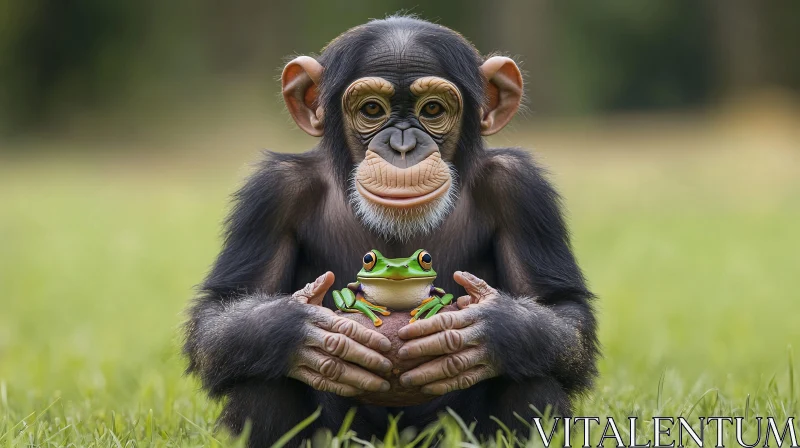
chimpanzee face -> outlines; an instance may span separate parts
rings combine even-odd
[[[436,73],[437,62],[419,48],[409,45],[403,52],[386,47],[382,55],[380,46],[374,50],[377,54],[367,58],[373,60],[365,74],[348,85],[341,98],[342,115],[350,151],[358,167],[353,178],[351,200],[362,219],[380,228],[390,226],[389,221],[394,221],[393,232],[397,233],[397,221],[414,224],[414,228],[437,224],[451,207],[457,192],[449,163],[455,153],[463,111],[462,95],[455,84]]]
[[[348,85],[342,96],[342,112],[349,139],[349,145],[356,161],[361,162],[367,150],[375,152],[390,163],[400,168],[408,168],[421,162],[437,151],[447,161],[452,159],[458,137],[463,111],[463,98],[457,86],[438,72],[439,61],[418,47],[407,45],[412,48],[399,52],[390,48],[377,47],[367,59],[374,61],[365,71],[364,75]],[[381,50],[388,54],[380,54]]]
[[[350,200],[354,211],[366,225],[384,236],[404,240],[431,230],[442,222],[454,205],[458,192],[453,161],[462,138],[469,134],[467,145],[481,147],[480,134],[488,135],[499,131],[511,118],[518,108],[522,93],[522,80],[515,62],[505,57],[493,57],[483,61],[475,49],[460,35],[440,26],[412,20],[373,22],[346,32],[326,47],[319,62],[303,55],[286,65],[282,79],[287,107],[298,125],[312,135],[325,136],[330,146],[349,153],[349,158],[356,167],[350,179]],[[472,123],[466,133],[462,127],[467,122]]]

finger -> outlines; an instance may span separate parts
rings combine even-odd
[[[490,286],[483,280],[465,271],[456,271],[453,275],[455,281],[464,288],[470,296],[474,299],[473,303],[477,302],[497,294],[496,290]]]
[[[361,368],[345,362],[340,359],[315,349],[304,349],[301,356],[300,365],[308,367],[334,382],[351,386],[363,391],[376,392],[385,392],[389,390],[390,386],[389,382],[372,373]]]
[[[423,386],[421,390],[424,393],[434,395],[442,395],[457,390],[466,389],[473,386],[479,382],[495,376],[494,370],[487,366],[479,366],[460,374],[455,377],[442,380]]]
[[[391,347],[391,342],[387,337],[352,320],[338,315],[324,307],[328,312],[318,310],[322,312],[316,314],[322,318],[316,322],[319,327],[331,332],[343,334],[361,344],[375,350],[384,351],[388,351]]]
[[[463,309],[467,307],[471,304],[473,303],[473,299],[471,296],[467,295],[466,296],[462,296],[458,298],[456,302],[459,309]]]
[[[437,358],[421,365],[401,375],[399,379],[400,384],[405,387],[422,386],[437,381],[458,376],[465,371],[488,362],[488,358],[486,350],[482,348],[477,347],[471,348],[455,353]]]
[[[455,311],[439,314],[430,318],[417,321],[401,328],[398,332],[398,336],[403,339],[413,339],[443,331],[449,329],[456,329],[463,328],[470,325],[476,321],[476,313],[471,310],[462,310],[460,311]]]
[[[480,341],[481,331],[479,327],[475,326],[457,330],[453,329],[444,330],[437,333],[407,342],[402,346],[398,352],[399,359],[411,359],[423,356],[435,356],[458,352],[471,346],[477,345]]]
[[[317,390],[333,393],[341,396],[350,397],[360,395],[362,391],[352,386],[332,381],[321,374],[306,367],[297,367],[289,372],[288,376],[298,380],[306,384]]]
[[[335,280],[335,276],[332,272],[328,271],[317,278],[314,282],[308,283],[304,286],[304,288],[294,293],[292,298],[294,298],[302,303],[306,303],[314,305],[321,305],[325,295],[330,287],[332,286]]]
[[[341,333],[329,332],[315,327],[309,334],[309,339],[308,344],[318,348],[334,356],[359,365],[371,371],[388,372],[392,367],[392,363],[386,358],[375,351],[360,344],[354,340]]]

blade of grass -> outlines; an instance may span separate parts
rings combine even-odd
[[[793,354],[792,346],[793,345],[789,344],[788,349],[789,376],[789,382],[790,396],[794,402],[796,400],[795,389]]]
[[[349,410],[345,416],[338,432],[337,433],[336,438],[343,439],[345,435],[349,429],[358,409],[354,407]]]
[[[439,430],[441,428],[441,424],[438,422],[430,426],[429,426],[422,431],[408,444],[407,444],[406,448],[413,448],[424,439],[427,441],[421,446],[425,447],[429,446],[431,440]]]
[[[352,440],[362,445],[367,448],[375,448],[375,446],[371,443],[365,440],[357,438],[357,437],[354,436],[350,438],[352,439]]]
[[[218,443],[218,444],[222,444],[219,440],[214,437],[212,433],[196,424],[187,417],[181,413],[176,411],[176,413],[191,425],[200,431],[207,437],[212,440]]]
[[[454,410],[447,406],[446,410],[453,418],[461,428],[466,436],[471,442],[475,444],[479,444],[479,442],[472,432],[467,426],[463,420]]]
[[[53,406],[59,401],[60,401],[60,397],[58,397],[36,416],[36,418],[31,422],[31,426],[33,424]],[[15,425],[0,437],[0,441],[1,440],[18,426],[25,423],[25,420],[35,413],[33,412],[26,417]]]
[[[272,445],[272,448],[278,448],[282,447],[288,443],[292,438],[298,434],[316,420],[321,414],[322,408],[318,407],[316,411],[308,417],[299,423]]]
[[[705,397],[707,395],[712,392],[717,390],[716,388],[712,388],[710,389],[709,389],[701,395],[691,407],[686,415],[687,419],[690,416],[696,407]],[[679,413],[679,417],[683,417],[683,412]]]

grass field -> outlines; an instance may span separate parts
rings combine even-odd
[[[800,412],[800,382],[792,369],[791,344],[796,360],[800,353],[800,138],[795,129],[780,127],[745,128],[732,120],[648,125],[626,122],[603,125],[553,126],[541,131],[513,131],[495,144],[528,144],[536,148],[565,197],[577,255],[599,300],[600,337],[605,353],[596,390],[580,402],[578,415],[615,417],[763,415],[785,418]],[[226,198],[242,178],[246,162],[257,158],[249,143],[236,143],[237,153],[159,155],[159,150],[113,158],[102,153],[64,155],[57,144],[38,157],[0,158],[0,446],[203,446],[235,443],[213,428],[219,407],[205,399],[192,379],[183,377],[179,346],[182,310],[219,248],[219,225],[226,209]],[[445,447],[471,442],[453,418],[445,417],[438,429]],[[388,435],[385,446],[396,446],[413,435]],[[342,443],[356,443],[345,432]]]

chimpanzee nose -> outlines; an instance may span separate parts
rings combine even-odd
[[[438,146],[430,136],[419,128],[412,127],[405,125],[388,127],[381,131],[371,139],[368,145],[368,149],[374,152],[388,162],[400,168],[407,168],[420,162],[438,150]]]
[[[405,157],[405,153],[415,148],[417,143],[415,134],[412,130],[406,129],[399,132],[397,132],[392,135],[389,142],[392,149],[400,153],[401,157]]]

